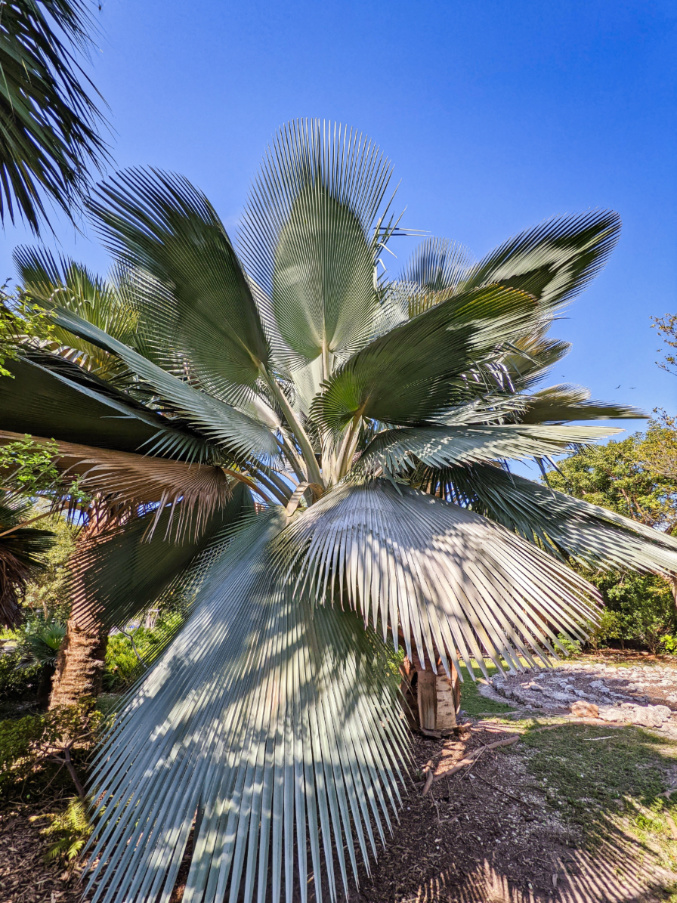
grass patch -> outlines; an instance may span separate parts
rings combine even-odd
[[[472,678],[465,665],[461,665],[460,672],[463,680],[461,692],[461,709],[468,715],[472,717],[488,713],[500,715],[514,710],[514,707],[507,703],[501,703],[491,700],[480,695],[478,685]],[[486,662],[485,665],[490,676],[494,675],[498,670],[493,663]],[[482,670],[475,665],[472,670],[476,678],[483,678]]]
[[[661,795],[668,788],[668,768],[677,763],[677,747],[673,741],[653,735],[634,727],[611,729],[605,727],[563,724],[561,728],[542,732],[528,731],[522,736],[522,744],[530,751],[527,760],[528,768],[543,790],[549,805],[567,822],[578,827],[590,846],[594,846],[603,838],[608,838],[611,824],[620,817],[639,841],[650,838],[664,846],[673,867],[677,864],[677,846],[672,839],[672,830],[666,816],[677,816],[677,795],[669,801]]]

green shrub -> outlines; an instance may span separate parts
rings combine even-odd
[[[183,614],[178,611],[170,611],[162,614],[152,629],[141,626],[125,633],[115,633],[109,637],[106,654],[102,688],[108,692],[118,692],[126,689],[143,674],[164,648],[168,640],[183,621]]]
[[[598,588],[604,600],[605,607],[599,627],[594,632],[590,642],[594,648],[615,645],[645,648],[654,654],[660,651],[663,637],[677,633],[677,620],[674,602],[668,583],[658,577],[650,575],[609,573],[591,576],[583,575]]]
[[[33,753],[40,741],[45,729],[44,716],[40,715],[29,715],[17,720],[7,720],[0,722],[0,791],[4,791],[8,785],[25,781],[33,770],[35,765]]]
[[[673,655],[677,654],[677,636],[666,634],[661,639],[661,648],[664,653]]]
[[[0,652],[0,701],[20,702],[35,699],[38,693],[43,667],[41,663],[37,662],[27,655],[23,643],[9,652]]]
[[[38,774],[53,770],[53,766],[63,767],[70,776],[79,794],[83,793],[76,766],[85,764],[103,722],[103,715],[94,709],[91,699],[77,705],[52,710],[43,714],[29,715],[19,719],[0,721],[0,790],[4,794],[12,787],[18,787]]]
[[[48,696],[58,651],[66,632],[65,626],[59,621],[39,613],[31,612],[24,623],[7,638],[16,642],[15,648],[6,652],[0,652],[0,701],[16,703],[38,701],[45,702]]]

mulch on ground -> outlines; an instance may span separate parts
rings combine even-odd
[[[82,889],[76,872],[70,872],[59,866],[45,862],[47,842],[40,832],[47,824],[46,819],[40,817],[41,811],[28,803],[20,803],[0,810],[0,903],[82,903]]]

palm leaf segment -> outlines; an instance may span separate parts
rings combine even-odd
[[[44,555],[52,545],[54,534],[50,531],[37,527],[32,523],[35,516],[30,504],[10,491],[2,490],[0,494],[0,625],[7,627],[15,627],[20,624],[23,616],[19,601],[28,581],[44,566]]]
[[[91,44],[88,34],[92,27],[87,4],[81,0],[14,0],[2,3],[0,19],[0,220],[14,220],[17,211],[35,232],[39,231],[40,221],[45,219],[45,195],[70,217],[88,184],[87,165],[93,163],[99,167],[107,158],[105,146],[98,133],[102,118],[92,97],[95,92],[79,64],[77,56]]]
[[[306,899],[309,872],[331,897],[385,833],[398,794],[402,724],[384,657],[387,634],[435,668],[488,655],[517,669],[555,651],[560,633],[576,638],[595,615],[596,592],[564,565],[569,555],[600,566],[628,565],[660,572],[677,571],[677,542],[511,475],[506,460],[549,456],[612,432],[584,421],[639,415],[631,409],[590,402],[583,391],[566,385],[533,390],[568,347],[546,336],[555,316],[601,267],[620,229],[616,214],[598,212],[551,221],[510,241],[478,264],[443,242],[427,242],[398,281],[377,275],[376,264],[396,231],[397,219],[387,214],[389,163],[360,135],[313,121],[286,125],[270,148],[244,215],[237,251],[207,199],[184,179],[152,170],[126,171],[102,186],[92,204],[92,215],[117,264],[109,285],[95,284],[99,296],[114,297],[136,325],[131,334],[109,329],[71,267],[23,250],[19,261],[53,314],[60,346],[28,347],[0,394],[6,429],[57,440],[62,461],[130,511],[125,527],[86,554],[80,604],[102,617],[129,617],[129,581],[113,579],[126,555],[146,577],[139,605],[183,582],[195,595],[188,623],[130,697],[99,758],[93,787],[100,815],[93,841],[97,900],[167,901],[192,829],[195,838],[185,900]],[[194,519],[179,513],[200,509],[200,529],[184,529]],[[258,515],[242,504],[242,493],[260,502]],[[35,388],[19,405],[16,390]]]

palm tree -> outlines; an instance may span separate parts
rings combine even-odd
[[[57,260],[48,252],[29,250],[15,254],[21,282],[19,296],[22,309],[32,309],[35,304],[48,306],[56,303],[72,311],[116,338],[133,344],[135,338],[136,315],[117,283],[96,277],[85,268],[71,261]],[[58,652],[50,698],[50,708],[73,705],[86,697],[95,698],[101,690],[110,625],[91,617],[83,621],[75,610],[68,621],[66,637]],[[91,494],[82,491],[78,481],[87,473],[62,444],[54,463],[62,471],[56,484],[49,482],[41,488],[58,503],[65,490],[70,514],[80,523],[74,565],[77,570],[77,556],[85,553],[91,543],[101,541],[107,533],[120,527],[132,514],[128,504],[120,505],[116,495],[111,496],[94,486]],[[33,316],[23,337],[23,346],[31,345],[77,363],[80,368],[110,381],[123,377],[126,368],[105,352],[39,316]],[[0,444],[15,441],[18,437],[6,431],[0,436]],[[51,444],[43,449],[50,452]]]
[[[28,582],[44,565],[42,557],[52,543],[53,535],[51,531],[38,528],[33,525],[34,520],[40,519],[41,515],[31,517],[31,504],[12,493],[2,489],[0,493],[0,625],[7,627],[16,627],[22,622],[22,613],[19,600]]]
[[[566,561],[665,573],[677,571],[677,542],[672,538],[509,471],[507,460],[543,459],[615,431],[581,421],[638,416],[632,409],[596,403],[575,386],[536,387],[569,346],[546,336],[552,322],[602,266],[620,231],[617,214],[602,211],[555,219],[514,238],[475,264],[453,245],[428,240],[398,280],[376,268],[399,227],[385,202],[391,168],[378,149],[352,132],[313,121],[284,126],[267,154],[245,210],[236,250],[212,206],[186,179],[154,170],[128,169],[102,185],[91,203],[92,216],[115,259],[116,284],[136,313],[135,336],[126,342],[84,318],[60,293],[45,292],[55,326],[103,354],[111,369],[97,373],[44,347],[27,346],[0,387],[4,429],[57,440],[65,467],[78,468],[83,485],[128,509],[128,517],[80,556],[73,578],[75,608],[81,617],[121,623],[176,586],[190,586],[193,606],[184,627],[130,695],[99,753],[92,777],[95,823],[90,849],[96,901],[169,901],[185,850],[192,849],[184,900],[307,899],[310,874],[316,898],[357,876],[357,855],[366,862],[390,829],[407,764],[407,735],[388,643],[426,673],[450,675],[473,660],[516,669],[548,662],[565,637],[582,638],[597,612],[598,596]],[[40,254],[32,254],[33,283],[40,284]]]
[[[78,55],[89,48],[91,24],[86,0],[0,0],[0,219],[4,222],[6,214],[14,222],[16,209],[35,232],[39,232],[40,221],[48,218],[43,201],[45,196],[71,217],[89,180],[87,165],[92,164],[98,169],[108,156],[98,130],[103,119],[91,95],[96,92],[78,63]]]

